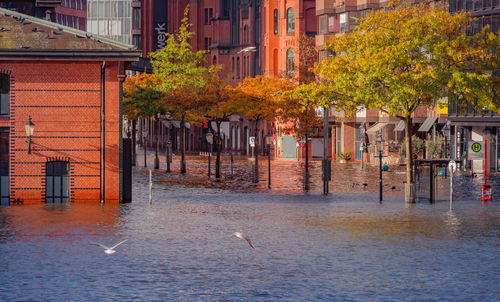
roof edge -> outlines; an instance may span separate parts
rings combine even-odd
[[[136,46],[129,44],[120,42],[98,35],[63,25],[42,19],[27,15],[14,11],[9,10],[4,8],[0,8],[0,13],[7,17],[13,17],[22,18],[28,21],[57,30],[72,34],[78,35],[86,37],[92,38],[119,48],[130,50],[137,50]]]

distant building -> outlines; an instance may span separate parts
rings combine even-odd
[[[0,45],[0,89],[1,93],[0,116],[0,204],[19,203],[105,201],[117,202],[123,200],[122,173],[124,165],[122,150],[121,108],[122,82],[125,77],[125,68],[129,61],[137,60],[140,54],[131,46],[44,20],[0,8],[0,25],[3,29]]]

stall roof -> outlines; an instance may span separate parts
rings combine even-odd
[[[365,132],[368,134],[374,134],[384,128],[388,123],[378,122],[380,123],[377,123]]]
[[[420,132],[428,132],[433,125],[437,119],[437,117],[427,117],[423,124],[422,124],[418,130]]]

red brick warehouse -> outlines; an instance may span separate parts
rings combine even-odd
[[[123,162],[122,151],[121,110],[122,82],[125,77],[125,67],[128,61],[138,60],[139,52],[129,45],[112,41],[74,29],[0,8],[0,67],[1,87],[0,122],[0,204],[19,202],[25,203],[83,201],[119,201],[121,192],[120,183]],[[26,129],[31,120],[34,131],[30,136]]]

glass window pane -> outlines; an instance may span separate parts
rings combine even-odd
[[[47,200],[53,196],[54,195],[53,186],[53,177],[51,176],[47,176],[46,179],[46,194]]]
[[[55,176],[54,179],[54,196],[61,196],[61,188],[62,190],[61,177],[59,176]]]
[[[0,176],[0,197],[9,197],[10,193],[9,186],[9,176]]]
[[[69,178],[68,176],[64,176],[63,178],[62,176],[62,196],[65,197],[69,197]]]

